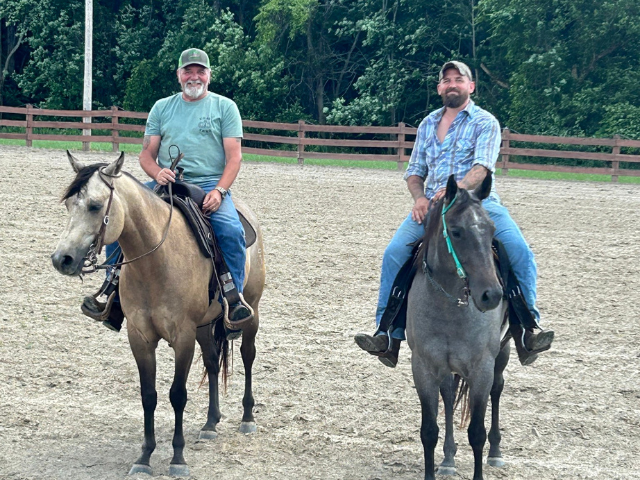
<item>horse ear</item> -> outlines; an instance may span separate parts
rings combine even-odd
[[[458,187],[455,177],[452,173],[449,177],[446,188],[445,197],[446,203],[449,204],[456,196],[458,191]]]
[[[105,168],[104,172],[108,175],[115,176],[119,174],[121,170],[124,163],[124,159],[125,155],[123,151],[122,151],[119,158],[114,161]]]
[[[492,180],[492,176],[491,172],[487,170],[486,175],[481,185],[474,190],[474,194],[479,200],[483,200],[489,196],[491,192]]]
[[[67,150],[66,152],[67,154],[68,159],[74,171],[77,173],[86,166],[80,162]]]

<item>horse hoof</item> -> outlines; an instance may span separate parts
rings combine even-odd
[[[128,475],[132,475],[136,474],[141,473],[149,475],[152,475],[152,470],[150,466],[148,465],[138,464],[134,464],[131,469]]]
[[[437,474],[440,475],[447,475],[445,476],[451,475],[455,475],[456,473],[456,469],[455,467],[445,466],[439,466],[437,469]]]
[[[242,422],[239,428],[239,432],[242,433],[246,434],[255,433],[257,430],[257,426],[255,422]]]
[[[502,457],[487,457],[487,464],[494,467],[502,467],[506,464]]]
[[[169,475],[175,477],[188,477],[189,475],[189,469],[187,465],[179,464],[170,464],[169,471]]]
[[[211,440],[216,439],[218,435],[217,431],[213,430],[201,430],[199,433],[199,440]]]

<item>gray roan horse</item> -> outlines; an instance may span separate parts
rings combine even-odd
[[[437,412],[439,390],[442,395],[445,409],[445,426],[444,459],[438,470],[438,474],[454,474],[456,446],[453,437],[453,405],[457,381],[452,374],[457,374],[467,383],[470,417],[468,438],[473,451],[475,463],[473,480],[482,480],[482,452],[487,437],[484,421],[489,395],[492,401],[492,426],[489,434],[490,448],[488,463],[494,466],[503,466],[499,445],[499,399],[504,382],[502,373],[509,359],[509,343],[501,349],[501,328],[507,303],[503,301],[503,291],[496,274],[491,248],[494,226],[480,202],[490,194],[492,176],[488,174],[482,184],[474,191],[459,189],[452,175],[448,181],[444,198],[430,209],[425,225],[424,241],[418,256],[419,266],[408,295],[407,318],[407,339],[412,352],[412,367],[415,384],[422,408],[421,438],[425,456],[425,479],[435,479],[434,464],[434,451],[438,438]]]
[[[144,418],[144,441],[141,454],[129,473],[151,473],[149,459],[156,446],[154,431],[154,412],[157,403],[156,380],[156,348],[160,339],[166,340],[175,351],[175,373],[170,392],[170,400],[175,412],[175,427],[172,445],[174,452],[169,471],[172,476],[187,476],[189,471],[184,458],[183,413],[187,400],[186,382],[194,355],[196,339],[200,345],[209,383],[209,406],[207,420],[200,433],[200,438],[216,438],[216,425],[221,419],[218,394],[218,377],[221,362],[225,367],[228,349],[221,320],[213,327],[208,324],[222,312],[217,301],[209,307],[208,286],[212,271],[212,262],[204,257],[182,214],[174,209],[165,242],[154,252],[122,267],[120,284],[121,304],[126,317],[129,342],[139,370]],[[64,194],[69,220],[52,258],[55,268],[64,275],[80,275],[91,245],[96,242],[102,223],[107,224],[104,234],[104,243],[119,242],[127,260],[147,253],[160,243],[170,218],[170,206],[130,175],[121,171],[124,160],[124,153],[110,164],[84,166],[69,154],[69,160],[77,175]],[[244,413],[240,429],[243,433],[255,432],[256,428],[252,411],[254,404],[252,392],[252,365],[255,358],[255,338],[258,328],[258,304],[264,288],[265,276],[262,236],[255,217],[242,203],[234,199],[237,207],[255,228],[258,239],[247,251],[245,298],[254,310],[254,322],[244,329],[241,350],[245,371]]]

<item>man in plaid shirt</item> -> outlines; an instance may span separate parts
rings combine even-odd
[[[439,74],[438,93],[442,96],[444,106],[428,115],[420,124],[409,165],[404,176],[409,190],[415,202],[411,212],[399,228],[385,251],[383,259],[376,319],[378,326],[386,309],[395,279],[403,265],[411,258],[412,243],[422,238],[424,231],[422,223],[430,204],[443,197],[448,177],[453,174],[460,187],[470,190],[479,186],[489,171],[494,175],[496,161],[499,155],[501,139],[499,122],[493,115],[479,107],[469,98],[475,87],[469,67],[462,62],[450,61],[443,66]],[[533,317],[538,321],[540,317],[536,304],[537,268],[533,253],[508,211],[502,204],[496,191],[494,180],[490,196],[483,201],[483,206],[496,226],[495,236],[504,245],[513,271],[520,285],[525,302]],[[375,335],[357,334],[354,341],[363,349],[374,354],[385,352],[389,346],[391,351],[378,359],[385,365],[395,368],[401,340],[405,339],[404,328],[398,327],[391,332],[390,344],[386,332],[377,331]],[[521,354],[520,361],[525,365],[532,363],[538,356],[533,352],[545,350],[551,345],[554,333],[549,330],[536,334],[531,330],[525,330],[524,346],[531,354]]]

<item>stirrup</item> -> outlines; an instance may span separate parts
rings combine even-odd
[[[247,308],[250,313],[250,315],[240,320],[236,321],[231,321],[229,318],[229,305],[228,301],[224,296],[222,300],[223,304],[223,312],[224,316],[223,319],[225,327],[229,330],[242,330],[252,323],[254,319],[254,311],[250,305],[246,302],[242,294],[238,291],[238,295],[240,299],[240,303]]]
[[[85,297],[81,306],[82,313],[87,316],[97,321],[103,322],[108,320],[115,297],[118,290],[114,290],[108,297],[106,302],[99,302],[96,297],[100,295],[100,292],[92,296]]]

